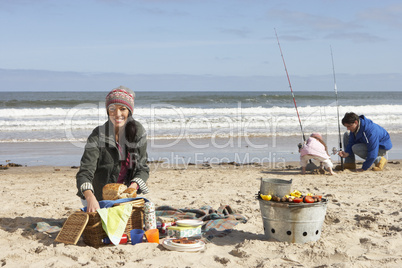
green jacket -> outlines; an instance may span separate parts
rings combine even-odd
[[[83,192],[86,190],[92,190],[98,201],[103,200],[102,195],[102,190],[105,185],[109,183],[116,183],[119,176],[121,165],[119,149],[116,144],[113,124],[108,120],[104,125],[96,127],[88,138],[81,161],[80,168],[76,176],[76,179],[78,191],[77,195],[84,199]],[[136,129],[135,139],[133,143],[126,142],[119,145],[123,148],[128,148],[131,160],[127,178],[125,184],[129,185],[132,182],[136,182],[139,186],[138,193],[145,194],[149,192],[146,182],[149,176],[149,168],[147,164],[147,147],[146,132],[144,128],[139,122],[132,119],[135,123]]]

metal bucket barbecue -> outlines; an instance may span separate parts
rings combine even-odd
[[[260,189],[260,193],[264,195],[268,195],[282,197],[286,195],[290,194],[291,190],[292,180],[289,181],[280,179],[274,179],[262,178],[261,181]]]
[[[297,243],[303,243],[315,241],[320,238],[322,226],[325,218],[327,203],[327,199],[322,199],[322,202],[310,203],[287,203],[259,200],[265,235],[267,238],[282,242]]]

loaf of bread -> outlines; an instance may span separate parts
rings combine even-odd
[[[137,189],[132,188],[128,188],[121,194],[120,195],[120,199],[125,198],[135,198],[137,195]]]
[[[133,198],[137,197],[137,189],[131,188],[127,188],[120,196],[120,198]]]
[[[117,183],[111,183],[104,186],[103,189],[102,195],[104,200],[115,200],[120,199],[121,194],[127,189],[127,186],[123,184]]]

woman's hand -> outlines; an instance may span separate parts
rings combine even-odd
[[[87,202],[87,212],[96,212],[98,208],[99,210],[100,208],[100,207],[99,203],[91,190],[87,190],[83,192],[83,193]]]
[[[343,151],[339,151],[338,155],[343,158],[345,158],[349,156],[349,153]]]
[[[134,182],[127,188],[133,188],[137,190],[138,188],[138,184],[135,182]]]

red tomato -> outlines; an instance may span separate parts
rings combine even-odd
[[[293,201],[293,203],[301,203],[303,200],[303,198],[294,198]]]
[[[314,203],[314,201],[313,197],[309,196],[305,196],[304,198],[304,202],[307,203]]]

